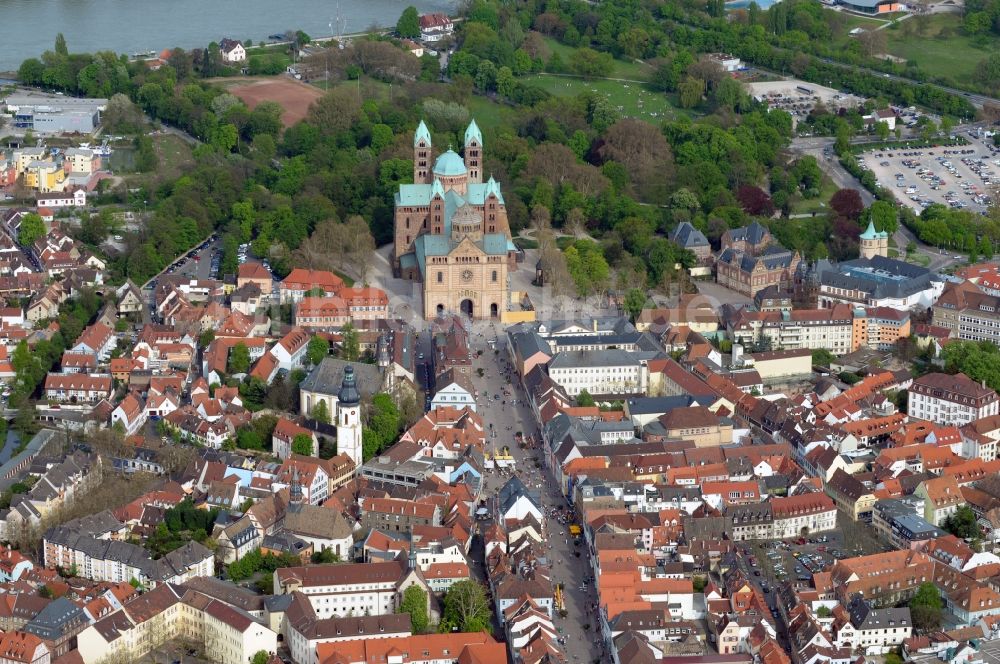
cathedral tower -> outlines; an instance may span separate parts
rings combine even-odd
[[[413,182],[416,184],[423,184],[430,183],[430,169],[432,150],[432,142],[430,133],[425,123],[421,120],[414,134],[414,169]]]
[[[483,141],[481,132],[475,120],[473,119],[465,132],[464,147],[464,158],[466,170],[468,174],[468,182],[473,183],[482,183],[482,151]]]

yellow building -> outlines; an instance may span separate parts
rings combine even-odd
[[[14,162],[16,174],[18,176],[24,175],[28,169],[28,165],[35,161],[43,161],[45,158],[45,148],[24,148],[14,152]]]
[[[29,163],[24,173],[24,180],[25,186],[35,189],[40,193],[58,192],[64,190],[65,172],[52,161],[41,161],[37,160]]]
[[[92,150],[84,148],[67,148],[64,153],[64,167],[68,172],[76,174],[90,174],[99,169],[100,165],[100,158],[95,155]]]

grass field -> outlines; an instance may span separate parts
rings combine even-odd
[[[652,69],[649,65],[643,63],[622,61],[615,58],[613,68],[607,77],[614,78],[625,78],[639,80],[646,80]],[[564,63],[568,63],[576,49],[572,47],[562,44],[553,38],[547,37],[544,41],[554,55],[557,52]]]
[[[591,81],[547,74],[542,74],[523,78],[524,83],[541,87],[555,96],[575,96],[584,92],[594,92],[604,95],[624,116],[638,118],[654,123],[667,119],[674,119],[682,115],[691,115],[686,111],[676,108],[665,94],[652,91],[640,84],[606,80],[597,80]]]
[[[913,61],[923,70],[934,77],[947,77],[959,84],[971,82],[973,73],[978,63],[1000,48],[1000,38],[990,38],[982,48],[972,38],[961,34],[962,17],[955,14],[936,14],[927,18],[928,26],[924,34],[919,34],[916,29],[916,19],[910,19],[886,30],[889,54]],[[911,34],[904,32],[903,25],[914,22],[909,28],[915,31]]]
[[[180,176],[184,170],[193,164],[192,150],[190,144],[174,134],[159,134],[153,138],[154,148],[159,159],[159,166],[156,172],[163,174],[166,179],[173,179]]]
[[[805,199],[798,195],[792,197],[790,204],[790,214],[796,215],[805,214],[825,214],[829,209],[828,202],[831,198],[838,188],[830,178],[824,174],[821,185],[819,194],[816,198]]]
[[[284,68],[292,64],[292,60],[287,46],[255,46],[250,48],[246,49],[247,59],[254,56],[264,56],[275,59],[281,62]]]
[[[859,16],[845,12],[840,12],[830,9],[825,9],[824,15],[828,15],[834,18],[838,17],[845,22],[845,33],[857,27],[868,29],[874,28],[887,22],[888,21],[878,18],[871,18]]]

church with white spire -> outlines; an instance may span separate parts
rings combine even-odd
[[[482,134],[474,119],[466,129],[461,156],[450,147],[435,157],[431,134],[422,120],[414,133],[413,184],[401,184],[395,197],[394,267],[401,278],[422,282],[424,318],[431,319],[447,313],[462,313],[474,319],[499,319],[509,305],[509,274],[516,269],[517,250],[512,241],[505,204],[499,185],[491,176],[484,183]]]

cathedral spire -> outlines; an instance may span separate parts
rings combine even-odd
[[[414,146],[417,146],[421,141],[425,142],[427,146],[431,146],[432,142],[431,135],[428,128],[423,120],[421,120],[414,134]]]

